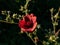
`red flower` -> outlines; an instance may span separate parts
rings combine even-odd
[[[26,32],[33,32],[37,25],[36,18],[37,17],[32,14],[29,15],[28,13],[27,15],[23,17],[23,19],[19,21],[19,26],[21,29],[21,31]]]

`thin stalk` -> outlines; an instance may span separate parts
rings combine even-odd
[[[51,18],[53,26],[54,33],[55,35],[55,28],[53,16],[53,12],[51,12]]]
[[[15,23],[5,21],[1,20],[0,21],[1,22],[12,24],[19,24],[17,23],[13,22]]]
[[[25,13],[26,15],[28,12],[28,11],[27,7],[30,0],[26,0],[26,4],[24,5]]]
[[[37,44],[33,39],[31,36],[32,35],[29,35],[26,31],[27,36],[32,40],[35,45],[37,45]]]

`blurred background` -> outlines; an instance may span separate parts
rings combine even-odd
[[[51,21],[51,17],[49,9],[53,8],[57,10],[54,11],[54,14],[57,13],[58,9],[60,6],[60,1],[58,0],[31,0],[28,5],[30,6],[28,6],[28,10],[29,10],[31,11],[27,13],[33,13],[37,16],[37,20],[38,24],[40,24],[42,28],[40,29],[38,29],[37,34],[37,35],[40,40],[38,43],[38,45],[42,45],[42,42],[40,42],[47,39],[43,36],[45,36],[45,29],[47,29],[48,31],[49,28],[53,30],[53,27]],[[13,24],[2,22],[0,21],[0,45],[34,45],[32,41],[30,39],[25,33],[21,34],[19,34],[20,30],[20,27],[19,29],[18,24]],[[21,15],[25,14],[20,11],[19,10],[21,5],[23,5],[23,7],[26,2],[26,0],[0,0],[0,20],[3,20],[4,20],[6,16],[3,16],[1,13],[2,9],[4,12],[4,10],[11,11],[11,17],[13,13],[16,13]],[[56,29],[56,32],[59,28],[60,30],[60,18],[58,24],[59,22],[59,24]],[[18,21],[16,18],[15,21],[16,22],[18,23]]]

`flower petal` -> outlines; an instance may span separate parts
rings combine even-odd
[[[19,22],[19,26],[20,28],[24,27],[25,21],[24,20],[20,20]]]
[[[36,21],[36,16],[32,17],[31,18],[34,24]]]
[[[33,32],[37,25],[37,21],[36,23],[34,23],[33,27],[28,29],[21,28],[23,32],[28,32],[26,31],[31,32]]]

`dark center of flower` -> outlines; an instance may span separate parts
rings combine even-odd
[[[29,17],[26,16],[25,19],[26,22],[30,21]]]
[[[27,22],[26,22],[24,26],[25,26],[25,29],[32,28],[33,26],[33,22],[31,21]]]
[[[34,21],[30,20],[31,19],[27,16],[24,17],[25,21],[24,28],[26,29],[34,27],[33,26],[33,22]]]

